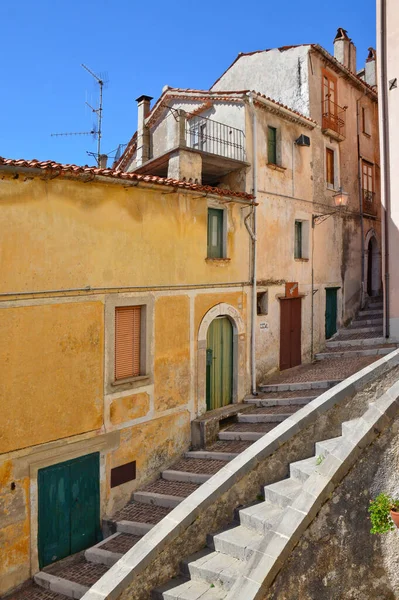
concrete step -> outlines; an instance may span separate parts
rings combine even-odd
[[[281,507],[267,501],[265,502],[261,502],[239,510],[239,517],[241,525],[242,525],[251,530],[262,535],[273,530],[281,518],[285,510]]]
[[[153,526],[159,522],[171,511],[173,507],[155,506],[157,505],[132,501],[125,505],[122,509],[118,511],[110,518],[103,519],[103,529],[112,533],[118,532],[141,536],[146,534]]]
[[[325,458],[333,450],[334,450],[337,445],[342,442],[344,436],[338,436],[338,437],[316,442],[315,447],[315,456],[322,456]]]
[[[255,441],[259,439],[274,428],[279,423],[237,423],[232,425],[225,430],[219,432],[218,436],[219,440],[226,441],[238,440],[251,441]]]
[[[116,522],[116,528],[118,533],[124,533],[132,535],[143,536],[155,526],[151,523],[143,523],[125,520],[121,520]]]
[[[45,589],[58,594],[63,594],[69,598],[80,599],[89,590],[90,586],[83,585],[51,574],[40,571],[33,578],[35,583],[44,589]]]
[[[350,435],[352,431],[358,424],[361,420],[361,419],[357,418],[359,419],[355,419],[348,421],[342,423],[342,435],[345,436]]]
[[[189,579],[183,577],[179,577],[171,580],[162,586],[159,587],[151,592],[151,600],[195,600],[199,599],[204,600],[224,600],[228,592],[216,587],[211,588],[208,583],[197,581],[192,581]]]
[[[366,328],[371,328],[375,327],[381,329],[383,328],[383,319],[377,318],[379,319],[372,319],[358,320],[354,321],[348,326],[347,331],[358,330]]]
[[[213,476],[210,474],[198,473],[178,471],[170,469],[162,472],[161,475],[163,479],[169,481],[186,482],[198,484],[202,484]]]
[[[316,456],[309,457],[310,458],[290,463],[290,477],[295,480],[299,481],[300,483],[304,483],[315,470],[317,467],[320,459]]]
[[[280,406],[256,408],[238,415],[238,423],[278,423],[283,421],[302,408],[304,405],[288,405],[284,406]]]
[[[87,562],[81,554],[78,554],[47,566],[43,571],[41,571],[34,576],[34,580],[36,584],[50,591],[64,595],[71,598],[81,598],[93,584],[100,579],[108,570],[109,566],[102,564]]]
[[[383,302],[382,300],[377,302],[371,301],[370,300],[367,304],[366,310],[383,310]]]
[[[185,560],[182,564],[182,571],[183,575],[190,576],[191,580],[208,583],[208,585],[214,585],[219,587],[226,591],[230,590],[239,576],[245,569],[246,563],[228,555],[217,552],[208,551],[208,553],[202,551]]]
[[[369,334],[373,333],[383,335],[383,330],[381,325],[364,327],[361,321],[360,324],[362,326],[356,327],[350,326],[349,328],[339,329],[338,334],[339,337],[352,335],[353,333],[364,334]]]
[[[118,532],[106,538],[94,546],[86,550],[84,554],[86,561],[105,565],[110,567],[114,564],[129,550],[140,540],[142,536],[133,535],[125,533],[120,533]]]
[[[163,479],[159,479],[140,490],[139,490],[133,494],[133,499],[138,502],[171,508],[176,507],[182,500],[188,496],[200,486],[196,484],[188,482],[168,481]]]
[[[287,507],[302,490],[302,484],[291,478],[282,480],[264,487],[265,500],[283,508]]]
[[[305,382],[290,383],[280,384],[263,384],[259,386],[260,390],[265,393],[272,392],[294,391],[303,390],[317,390],[321,393],[326,390],[336,385],[342,381],[341,379],[337,380],[325,380]]]
[[[386,343],[386,338],[382,337],[362,338],[361,335],[353,334],[352,336],[348,336],[344,338],[335,337],[332,341],[328,341],[326,344],[326,349],[351,347],[362,346],[371,346],[380,345]]]
[[[264,398],[259,399],[255,398],[247,398],[244,403],[256,405],[255,406],[259,407],[288,406],[291,405],[305,405],[316,398],[318,395],[309,395],[307,396],[300,396],[289,398],[278,398],[271,400]]]
[[[189,459],[212,460],[220,460],[226,462],[228,462],[235,458],[239,453],[215,452],[204,450],[198,451],[189,451],[184,454],[185,457]]]
[[[209,545],[217,552],[231,556],[239,560],[244,561],[249,560],[258,546],[263,537],[260,533],[255,532],[253,529],[249,529],[241,524],[237,526],[226,530],[217,534],[210,536]]]
[[[324,360],[332,358],[345,357],[377,356],[383,356],[388,354],[392,352],[396,349],[396,345],[388,345],[384,346],[380,346],[372,347],[360,348],[356,346],[352,346],[343,348],[341,347],[332,349],[328,352],[317,353],[315,356],[316,360]]]

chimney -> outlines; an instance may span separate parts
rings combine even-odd
[[[107,167],[107,164],[108,156],[105,154],[101,154],[99,157],[99,168],[104,169],[108,168]]]
[[[136,167],[140,166],[149,160],[150,156],[150,140],[149,131],[145,124],[145,120],[150,111],[150,103],[153,97],[143,95],[136,99],[138,106],[138,114],[137,137]]]
[[[377,83],[376,60],[376,50],[371,47],[367,50],[369,51],[365,66],[365,72],[364,79],[366,83],[372,87],[376,87]]]
[[[351,71],[356,74],[356,48],[352,41],[348,36],[346,30],[342,28],[338,28],[336,36],[334,40],[334,57],[342,64]]]

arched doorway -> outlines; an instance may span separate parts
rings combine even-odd
[[[213,328],[221,328],[226,330],[226,337],[228,329],[231,334],[232,340],[232,347],[231,358],[232,356],[231,397],[230,402],[235,403],[241,400],[247,391],[247,341],[245,333],[245,325],[242,317],[239,311],[231,305],[226,303],[220,303],[211,308],[203,317],[198,332],[197,361],[197,375],[198,379],[197,396],[198,403],[197,408],[197,414],[201,416],[207,409],[207,377],[208,373],[207,362],[207,350],[212,347],[208,345],[211,341],[211,337],[215,334],[216,329],[212,333]],[[215,321],[218,322],[220,317],[220,324],[212,325]],[[223,318],[227,319],[229,325],[221,319]],[[211,328],[211,333],[208,338],[208,332]]]
[[[219,316],[211,322],[207,334],[207,348],[206,393],[206,400],[207,410],[213,410],[232,403],[233,362],[233,328],[229,318],[225,316]]]
[[[370,235],[367,246],[367,286],[366,284],[367,294],[369,297],[376,296],[380,293],[381,282],[380,279],[380,254],[377,241],[375,235]]]

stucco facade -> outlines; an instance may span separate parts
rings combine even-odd
[[[204,337],[212,320],[209,315],[226,315],[233,325],[238,378],[234,380],[233,401],[240,399],[249,391],[248,366],[248,307],[249,253],[249,238],[243,219],[251,211],[249,200],[155,185],[103,180],[83,181],[76,177],[60,177],[58,170],[22,169],[2,169],[0,187],[2,232],[0,309],[1,363],[0,390],[2,421],[0,428],[0,546],[0,594],[7,592],[38,571],[38,470],[95,452],[100,452],[100,516],[104,518],[123,506],[137,487],[154,478],[191,444],[190,421],[206,410]],[[115,345],[115,306],[145,306],[145,374],[130,381],[115,381],[113,368]],[[209,203],[225,211],[227,260],[207,260],[207,212]],[[136,461],[136,479],[111,488],[111,469]]]

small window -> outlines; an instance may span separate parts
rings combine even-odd
[[[269,126],[268,129],[268,163],[271,164],[277,165],[277,129]]]
[[[115,308],[115,381],[140,376],[141,352],[141,330],[142,306],[124,306]]]
[[[207,243],[207,254],[208,258],[224,258],[223,245],[223,229],[224,211],[221,209],[208,208],[208,220]]]
[[[303,232],[302,221],[295,221],[295,231],[294,254],[294,258],[299,259],[303,258],[302,245],[303,247]]]
[[[362,132],[367,135],[370,135],[368,119],[368,111],[366,107],[362,107],[361,115],[362,119]]]
[[[257,293],[257,314],[260,315],[267,315],[268,313],[268,291],[263,291],[265,292],[261,292]]]
[[[328,185],[329,186],[334,187],[335,180],[334,165],[334,152],[332,149],[328,148],[326,150],[326,181]]]

